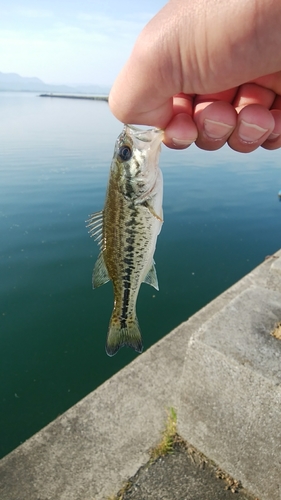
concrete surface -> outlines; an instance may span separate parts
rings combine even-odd
[[[281,259],[276,259],[268,270],[265,265],[252,272],[253,284],[234,298],[220,311],[204,323],[190,339],[180,384],[181,385],[178,403],[179,433],[234,477],[239,478],[246,487],[265,500],[281,500],[281,428],[280,424],[281,406],[281,342],[270,335],[275,325],[281,318]],[[253,283],[260,281],[261,277],[265,277],[263,285]]]
[[[268,260],[180,326],[68,411],[0,461],[0,500],[103,500],[118,491],[124,481],[135,474],[149,459],[149,451],[159,440],[166,416],[165,408],[172,406],[178,409],[179,430],[185,438],[234,477],[243,481],[244,485],[262,500],[280,500],[281,477],[280,470],[280,357],[280,341],[269,336],[268,329],[281,319],[280,299],[281,294],[280,250],[275,257]],[[267,481],[262,483],[267,473]]]

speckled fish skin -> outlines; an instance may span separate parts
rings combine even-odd
[[[109,356],[113,356],[122,346],[128,346],[140,353],[143,348],[141,335],[136,314],[136,302],[140,286],[142,282],[148,283],[158,290],[158,284],[153,257],[156,245],[156,241],[163,222],[162,204],[163,190],[163,179],[158,163],[163,131],[158,129],[142,130],[132,126],[126,125],[116,142],[111,168],[104,210],[91,215],[89,221],[90,232],[99,242],[102,247],[93,272],[93,288],[98,287],[112,279],[114,294],[114,306],[107,337],[106,346],[106,351]]]

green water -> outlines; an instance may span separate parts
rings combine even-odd
[[[99,251],[95,243],[88,235],[84,224],[89,213],[102,209],[109,168],[115,140],[122,127],[111,115],[105,102],[58,99],[42,99],[34,95],[2,92],[0,96],[0,316],[0,456],[3,456],[86,395],[136,357],[132,350],[122,349],[113,359],[106,356],[104,346],[113,297],[110,283],[94,291],[91,287],[91,273]],[[146,349],[260,263],[265,257],[281,247],[281,207],[277,195],[281,185],[280,152],[259,151],[248,155],[241,155],[226,148],[218,152],[204,152],[194,147],[179,153],[163,148],[161,162],[164,178],[164,225],[158,241],[155,257],[160,289],[159,293],[146,285],[142,286],[138,302],[138,315]]]

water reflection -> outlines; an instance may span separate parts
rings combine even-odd
[[[41,99],[32,94],[1,93],[0,97],[1,120],[0,125],[0,229],[1,233],[0,286],[0,451],[2,456],[76,402],[133,359],[137,354],[124,348],[112,359],[105,356],[104,345],[113,299],[110,284],[93,291],[91,287],[91,273],[99,250],[88,235],[84,224],[89,213],[102,209],[109,168],[115,140],[122,126],[113,118],[105,102]],[[145,348],[147,348],[237,280],[280,247],[280,206],[276,193],[281,185],[280,153],[262,150],[248,155],[237,154],[227,148],[211,154],[194,148],[179,153],[163,147],[161,158],[164,180],[164,225],[158,241],[155,257],[160,288],[158,293],[148,286],[142,286],[138,303],[138,315],[142,329]]]

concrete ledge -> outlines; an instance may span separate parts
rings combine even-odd
[[[281,428],[280,424],[281,404],[281,342],[270,335],[277,321],[281,320],[281,290],[276,292],[276,284],[280,290],[281,278],[280,272],[277,280],[274,273],[281,268],[277,259],[264,275],[266,265],[262,266],[253,272],[254,277],[265,278],[263,287],[252,285],[230,301],[225,307],[202,325],[189,341],[182,378],[178,404],[179,412],[179,433],[234,477],[240,479],[245,487],[264,500],[281,499]],[[268,288],[269,284],[274,284],[274,291]]]
[[[104,384],[21,446],[0,461],[0,500],[103,500],[118,490],[124,480],[133,475],[148,460],[150,448],[159,441],[165,418],[165,408],[172,406],[178,408],[180,433],[188,440],[232,475],[239,479],[262,500],[280,499],[281,477],[280,473],[281,441],[279,420],[281,408],[280,391],[280,341],[268,336],[268,330],[274,322],[281,319],[281,276],[278,262],[281,255],[279,250],[277,258],[268,260],[180,326]]]

